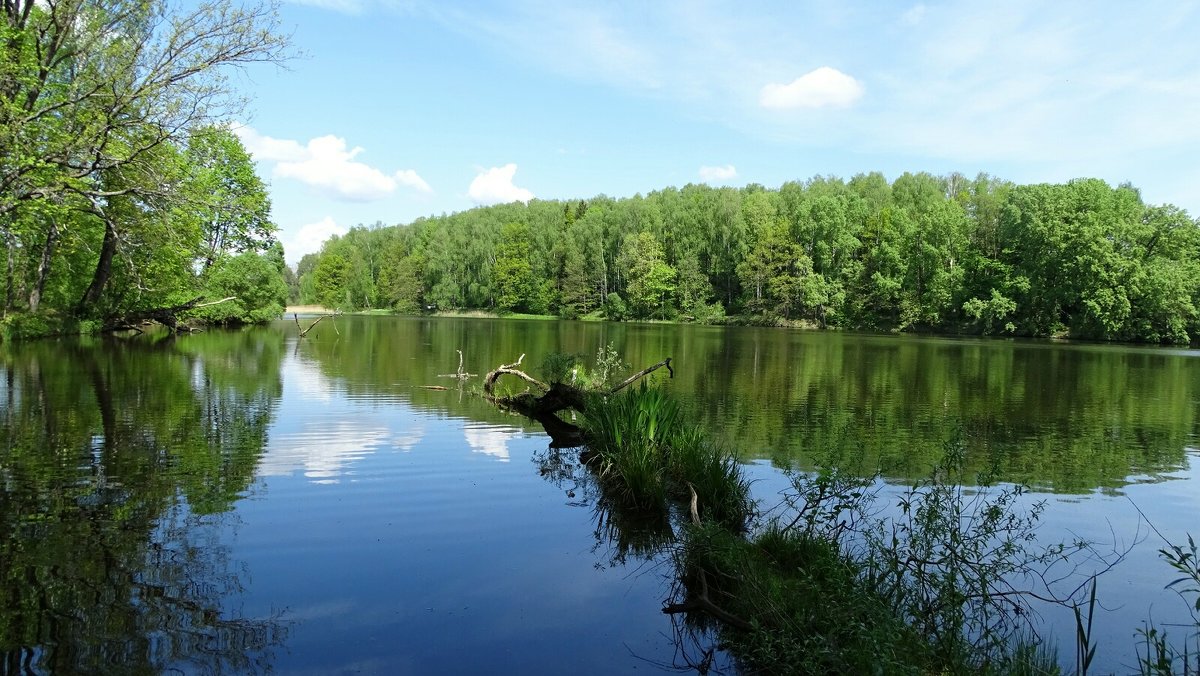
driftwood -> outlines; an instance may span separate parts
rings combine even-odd
[[[438,377],[446,377],[455,378],[459,380],[466,380],[475,376],[475,374],[472,374],[465,371],[464,366],[464,356],[462,350],[456,350],[459,356],[459,363],[457,371],[452,374],[439,374]]]
[[[299,337],[304,338],[318,323],[327,318],[337,317],[336,316],[341,313],[337,312],[330,314],[325,314],[320,316],[315,320],[306,328],[302,328],[298,319],[298,315],[294,312],[293,317],[299,331]],[[335,323],[335,332],[337,332],[336,325]]]
[[[552,387],[530,376],[517,368],[524,359],[525,354],[522,354],[517,361],[511,364],[501,365],[486,375],[484,381],[484,391],[489,395],[493,395],[495,384],[501,375],[507,374],[516,376],[538,387],[544,392],[548,392]]]
[[[547,385],[517,368],[526,356],[523,354],[515,363],[502,365],[487,374],[484,380],[484,392],[499,403],[514,404],[532,408],[539,412],[552,413],[569,408],[583,412],[586,408],[586,391],[572,385],[557,382]],[[494,392],[496,383],[501,376],[506,374],[517,377],[540,389],[544,393],[538,398],[527,392],[511,397],[497,397]],[[671,365],[672,358],[669,357],[632,375],[604,393],[614,394],[654,371],[665,366],[673,379],[674,374]]]
[[[705,571],[701,569],[699,572],[700,592],[683,602],[670,604],[663,607],[662,612],[670,615],[691,612],[703,612],[724,623],[739,629],[749,631],[754,627],[749,622],[725,610],[716,604],[710,598]]]
[[[674,374],[671,364],[672,358],[669,357],[661,361],[634,374],[611,389],[608,393],[612,394],[617,392],[631,384],[637,380],[660,368],[665,366],[668,370],[672,379]]]
[[[580,428],[559,418],[556,412],[568,409],[585,412],[587,404],[587,392],[573,385],[557,382],[546,384],[518,369],[526,355],[522,354],[514,363],[501,365],[487,374],[484,379],[484,397],[497,405],[524,415],[541,423],[551,438],[551,447],[558,448],[577,447],[583,445],[584,436]],[[496,383],[502,375],[508,375],[521,379],[538,390],[537,395],[527,387],[525,392],[509,396],[498,396],[495,392]],[[673,370],[670,365],[671,357],[636,373],[609,390],[601,391],[606,394],[613,394],[661,367],[666,366],[673,377]]]

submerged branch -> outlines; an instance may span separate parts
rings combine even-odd
[[[670,364],[673,358],[669,357],[661,361],[634,374],[611,389],[608,393],[614,394],[641,378],[664,366],[668,369],[671,378],[673,378],[674,372]]]
[[[663,607],[662,612],[669,615],[697,611],[706,613],[715,619],[728,625],[744,631],[749,631],[753,629],[753,624],[725,610],[710,600],[705,570],[699,570],[699,577],[701,588],[700,593],[681,603],[669,604]]]
[[[466,380],[473,377],[476,374],[472,374],[465,371],[464,364],[464,356],[462,350],[460,349],[455,351],[459,354],[459,363],[457,371],[451,374],[439,374],[438,377],[446,377],[455,378],[461,380]]]
[[[293,317],[299,331],[299,337],[304,338],[318,323],[327,318],[335,317],[341,312],[336,312],[334,313],[321,315],[306,328],[301,329],[301,326],[296,313],[293,313]]]

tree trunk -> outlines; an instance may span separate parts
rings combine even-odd
[[[7,262],[6,269],[6,289],[4,309],[5,317],[13,309],[15,288],[14,290],[14,273],[15,263],[14,252],[15,246],[13,237],[10,235],[6,237]]]
[[[76,306],[76,314],[82,315],[91,307],[97,304],[111,275],[112,263],[117,247],[118,236],[114,222],[110,218],[104,217],[105,231],[99,258],[91,283]]]
[[[50,220],[47,235],[37,273],[37,280],[29,296],[29,308],[31,313],[37,313],[49,273],[53,252],[58,236],[58,231],[55,222]]]

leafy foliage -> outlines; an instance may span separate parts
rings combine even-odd
[[[922,330],[1176,343],[1191,343],[1200,333],[1200,225],[1176,207],[1145,205],[1135,189],[1087,178],[1060,185],[1015,185],[987,176],[904,174],[891,183],[877,172],[842,180],[823,176],[769,190],[755,184],[740,190],[690,185],[617,200],[602,196],[583,202],[532,201],[481,208],[390,228],[358,228],[327,243],[321,255],[364,260],[355,266],[356,292],[327,291],[312,268],[299,276],[313,301],[330,294],[344,307],[470,308],[520,312],[552,312],[571,319],[599,310],[607,320],[681,318],[703,324],[739,319],[757,324],[798,323],[818,326],[897,330]]]
[[[238,137],[221,122],[241,109],[222,73],[245,64],[283,59],[287,40],[275,34],[276,19],[273,5],[239,5],[223,0],[183,8],[152,0],[105,3],[16,1],[5,3],[0,19],[0,183],[0,237],[8,250],[4,311],[59,313],[87,320],[105,320],[182,302],[205,289],[204,275],[224,256],[265,250],[274,242],[268,195]]]

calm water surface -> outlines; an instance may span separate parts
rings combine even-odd
[[[460,348],[468,371],[479,375],[524,353],[531,368],[552,351],[587,354],[611,343],[635,367],[673,355],[677,378],[664,381],[715,434],[742,453],[764,506],[773,505],[785,480],[777,468],[837,464],[883,475],[893,488],[925,474],[950,443],[965,447],[967,470],[1030,484],[1048,505],[1043,534],[1047,540],[1085,536],[1122,549],[1147,536],[1138,507],[1170,538],[1199,532],[1200,361],[1192,351],[720,328],[486,320],[347,317],[321,324],[302,341],[289,321],[249,331],[134,340],[51,341],[0,347],[0,673],[158,672],[307,673],[654,672],[686,663],[661,604],[671,594],[670,564],[626,538],[597,510],[593,493],[569,474],[573,454],[554,452],[540,427],[498,411],[442,375],[456,370]],[[1147,538],[1099,586],[1107,609],[1096,620],[1103,671],[1128,672],[1141,621],[1176,622],[1187,618],[1182,602],[1161,587],[1172,577]],[[1046,612],[1069,650],[1069,615]]]

